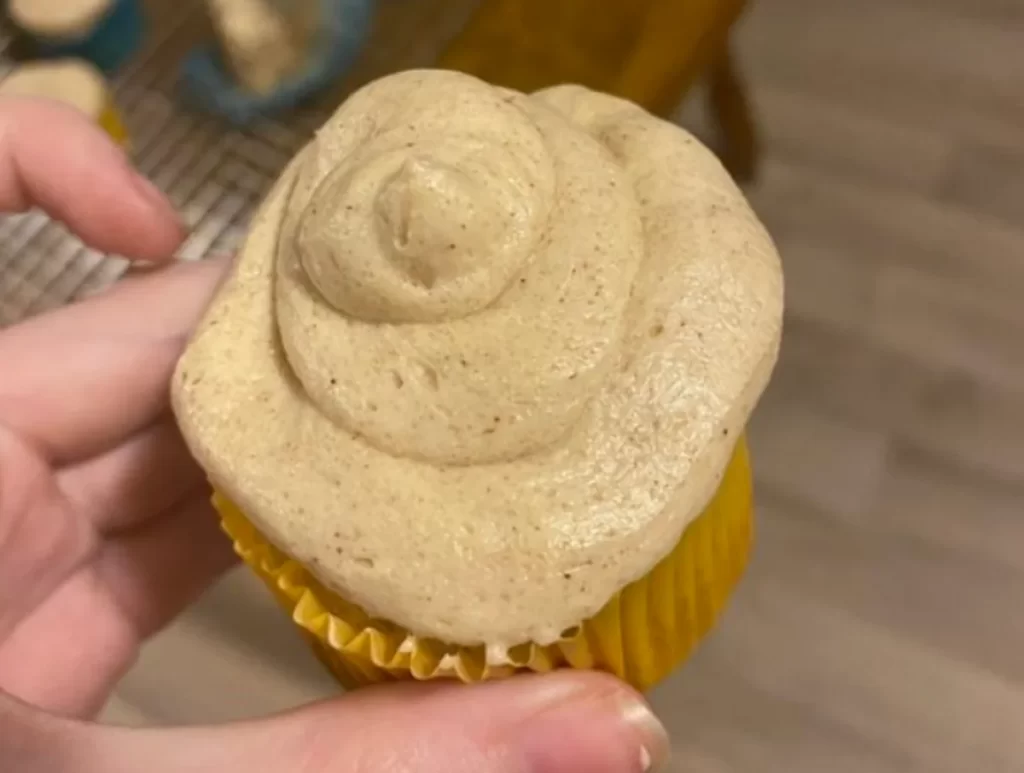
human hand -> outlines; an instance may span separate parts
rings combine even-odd
[[[87,723],[135,657],[142,641],[165,624],[231,563],[230,550],[208,505],[209,491],[177,433],[167,406],[167,382],[189,331],[224,273],[225,262],[175,265],[125,281],[107,293],[0,332],[0,770],[73,773],[206,773],[355,772],[487,773],[641,773],[666,757],[667,740],[643,700],[617,681],[595,674],[565,673],[470,687],[435,684],[370,690],[275,717],[219,727],[166,730],[110,728]],[[35,102],[0,100],[0,209],[9,211],[41,206],[97,248],[165,262],[182,237],[170,205],[134,172],[101,133],[72,112]]]

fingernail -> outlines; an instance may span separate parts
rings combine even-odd
[[[155,208],[166,209],[170,207],[170,203],[164,193],[149,179],[139,172],[134,172],[134,186],[138,194],[151,206]]]
[[[631,698],[622,703],[622,716],[625,722],[636,729],[640,738],[640,772],[645,773],[659,773],[668,762],[670,754],[670,739],[663,725],[657,718],[647,703],[637,698]]]
[[[531,696],[526,720],[511,733],[525,760],[520,768],[533,773],[572,773],[583,770],[593,773],[660,773],[668,761],[670,745],[667,733],[645,701],[638,695],[619,685],[609,686],[608,682],[561,680],[556,677],[542,685],[535,683],[538,690]]]
[[[134,187],[140,197],[154,213],[162,217],[173,217],[177,224],[178,231],[184,234],[187,230],[184,221],[166,194],[154,183],[137,170],[134,174]]]

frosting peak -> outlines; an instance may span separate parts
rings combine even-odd
[[[287,359],[309,397],[325,417],[389,454],[438,464],[469,465],[508,461],[549,448],[568,434],[619,358],[632,281],[643,255],[641,214],[630,184],[602,143],[546,105],[466,79],[455,83],[461,106],[413,102],[396,110],[388,99],[367,106],[368,128],[340,154],[333,133],[322,132],[301,171],[278,246],[276,320]]]
[[[376,201],[376,212],[379,234],[384,247],[390,251],[390,259],[410,280],[429,290],[437,284],[467,276],[487,258],[494,232],[499,239],[508,226],[507,209],[488,190],[488,186],[475,181],[472,176],[456,167],[426,159],[411,158],[383,185]]]

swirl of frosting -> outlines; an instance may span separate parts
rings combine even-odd
[[[616,161],[598,141],[543,104],[472,81],[448,95],[411,89],[399,99],[342,108],[362,119],[321,140],[303,168],[280,244],[277,283],[277,323],[288,360],[309,396],[326,417],[389,453],[436,463],[464,465],[510,460],[551,445],[570,430],[619,357],[626,303],[642,253],[642,226],[632,188]]]
[[[451,644],[488,644],[488,662],[505,664],[515,644],[553,642],[664,558],[712,495],[775,361],[781,328],[782,288],[778,257],[765,232],[718,161],[684,131],[626,102],[577,87],[560,87],[529,96],[492,87],[456,72],[413,71],[384,78],[354,93],[289,166],[259,211],[231,278],[220,291],[178,366],[171,396],[184,437],[218,489],[235,501],[267,537],[369,616]]]

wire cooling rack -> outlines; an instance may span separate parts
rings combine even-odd
[[[190,230],[179,257],[192,260],[235,250],[246,231],[251,214],[288,160],[305,144],[327,115],[352,89],[387,72],[432,64],[445,41],[456,33],[476,4],[474,0],[379,0],[376,28],[362,58],[348,78],[315,106],[243,131],[188,111],[176,96],[178,64],[187,49],[212,34],[200,0],[153,0],[148,3],[150,36],[149,46],[111,81],[115,98],[130,135],[133,159],[137,167],[168,194]],[[91,250],[40,212],[0,217],[0,327],[103,289],[125,273],[126,260]],[[0,36],[0,76],[11,68],[9,33]]]

